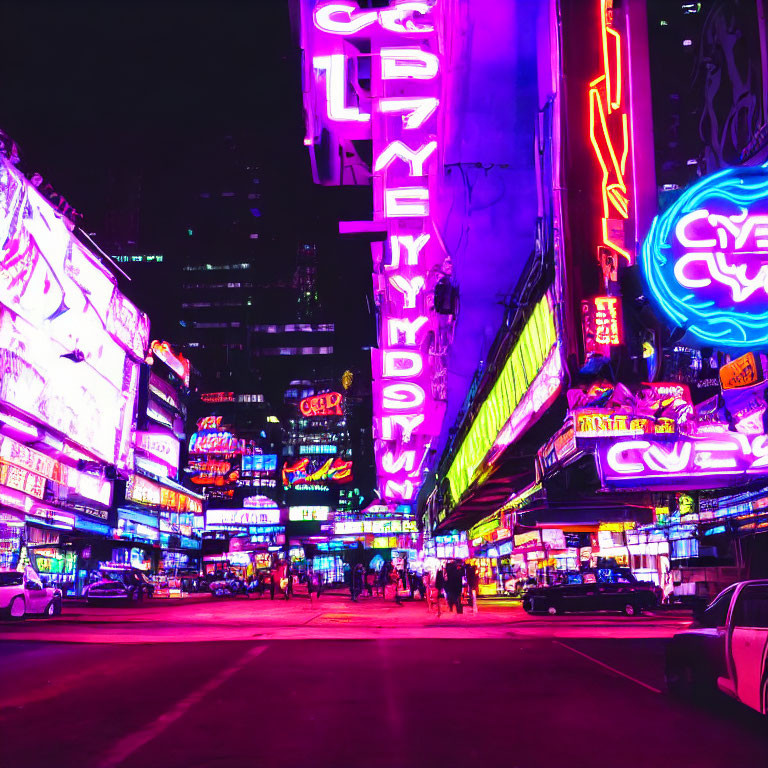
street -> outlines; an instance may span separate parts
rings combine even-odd
[[[678,702],[663,691],[664,639],[689,622],[684,612],[669,612],[633,619],[605,614],[532,618],[510,601],[482,602],[479,614],[434,616],[419,601],[400,607],[375,600],[353,604],[341,593],[324,596],[317,605],[299,597],[292,601],[191,599],[188,603],[156,600],[140,608],[67,606],[62,618],[0,625],[0,764],[5,768],[47,766],[101,768],[163,765],[167,768],[236,765],[306,766],[454,766],[486,760],[527,768],[557,764],[646,766],[656,764],[688,766],[760,765],[768,751],[768,731],[761,716],[728,700]]]

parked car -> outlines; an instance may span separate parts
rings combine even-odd
[[[636,616],[658,604],[654,584],[647,582],[640,582],[627,570],[594,569],[577,575],[571,583],[551,586],[530,587],[524,595],[523,608],[529,613],[544,613],[555,615],[568,612],[619,611],[628,616]]]
[[[154,587],[145,574],[138,569],[126,566],[125,568],[112,567],[100,569],[98,580],[85,588],[84,594],[89,604],[116,602],[140,602],[153,596],[154,592]]]
[[[674,635],[667,647],[665,676],[668,688],[674,694],[704,693],[719,690],[764,714],[768,713],[768,580],[752,580],[739,582],[728,587],[703,609],[695,612],[692,628]]]
[[[42,615],[50,617],[62,614],[62,593],[60,589],[44,586],[39,576],[33,567],[28,565],[22,571],[0,570],[0,611],[6,618],[20,620],[29,615]]]

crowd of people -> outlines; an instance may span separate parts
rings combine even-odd
[[[477,611],[478,572],[473,565],[458,559],[450,560],[430,568],[412,569],[405,558],[396,562],[384,561],[378,569],[360,562],[345,567],[345,580],[349,588],[352,602],[357,602],[361,597],[378,598],[400,605],[406,600],[420,599],[425,602],[430,611],[434,609],[440,614],[444,605],[450,612],[463,613],[465,602]],[[300,574],[292,563],[282,559],[276,559],[270,568],[254,574],[247,583],[246,589],[248,593],[260,596],[268,594],[272,600],[279,598],[287,600],[294,594],[294,585],[298,582],[305,584],[310,598],[319,598],[326,585],[323,572],[312,568],[311,560]]]
[[[352,602],[357,602],[360,596],[367,593],[369,597],[380,597],[385,600],[390,599],[401,606],[404,599],[415,599],[416,595],[427,603],[428,609],[436,608],[439,615],[442,610],[442,600],[445,599],[448,610],[459,614],[463,613],[463,595],[475,612],[477,608],[478,574],[476,568],[471,564],[455,559],[431,569],[425,568],[419,571],[409,569],[407,560],[402,560],[398,567],[391,561],[385,561],[378,571],[359,563],[350,568],[349,583]]]

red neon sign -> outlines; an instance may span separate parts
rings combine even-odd
[[[299,405],[301,413],[305,416],[309,417],[316,416],[342,415],[341,403],[343,396],[337,392],[329,392],[302,399]]]
[[[621,345],[623,341],[623,335],[621,317],[621,301],[619,297],[605,296],[598,296],[582,301],[582,311],[583,331],[585,343],[585,352],[588,357],[593,354],[609,355],[609,347]]]
[[[602,205],[602,243],[623,257],[630,266],[634,261],[633,254],[626,248],[624,234],[624,221],[629,218],[630,201],[626,178],[626,167],[629,150],[629,118],[622,99],[622,78],[621,35],[613,27],[613,0],[600,0],[601,46],[603,73],[589,83],[589,129],[590,139],[602,171],[601,187]]]

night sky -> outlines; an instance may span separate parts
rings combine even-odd
[[[370,285],[370,264],[363,246],[339,242],[335,235],[338,218],[369,216],[370,194],[363,191],[313,188],[303,137],[298,46],[291,35],[287,0],[184,0],[69,0],[65,2],[6,0],[2,11],[3,44],[0,48],[0,127],[20,145],[23,170],[39,173],[84,216],[82,228],[101,237],[109,208],[117,203],[121,181],[137,173],[141,179],[140,248],[147,253],[168,251],[184,224],[179,195],[195,177],[195,165],[207,144],[233,132],[242,138],[262,166],[265,225],[272,233],[278,258],[292,259],[296,234],[318,242],[321,258],[321,291],[342,326],[349,326],[351,346],[366,343],[359,326]],[[141,304],[141,285],[123,288]],[[171,322],[174,318],[154,318],[156,326]]]

